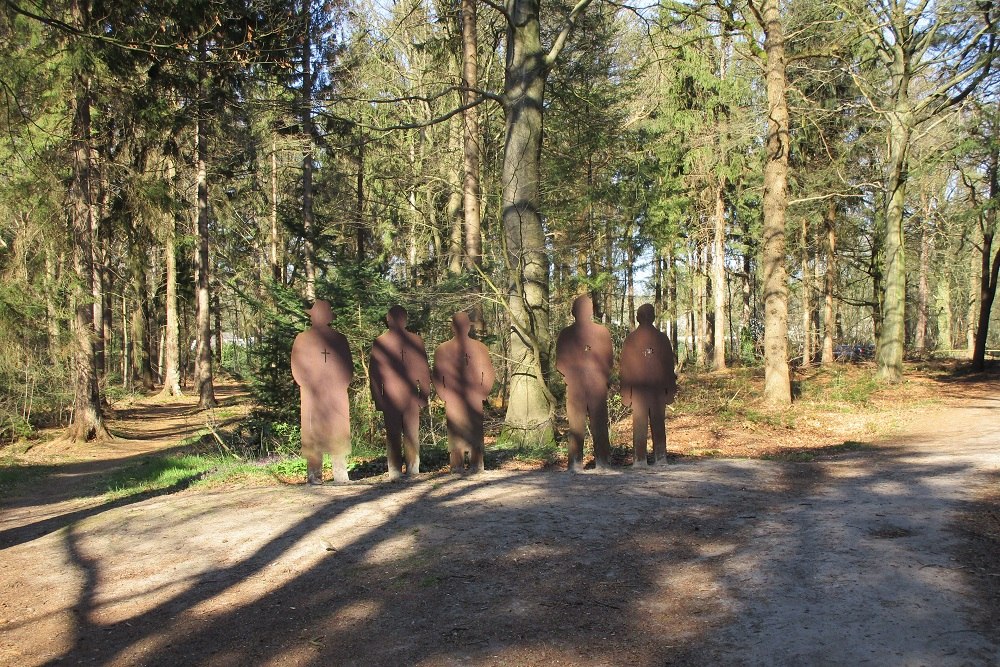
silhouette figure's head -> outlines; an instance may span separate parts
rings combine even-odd
[[[386,316],[386,321],[390,329],[395,330],[401,330],[405,329],[407,322],[407,312],[403,306],[395,305],[390,308]]]
[[[585,294],[576,298],[572,307],[572,312],[576,320],[580,322],[590,322],[593,318],[593,304],[591,298]]]
[[[468,336],[471,329],[471,322],[469,316],[464,312],[456,312],[452,319],[452,327],[454,334],[458,337],[463,337]]]
[[[636,313],[636,319],[639,324],[652,324],[655,318],[655,311],[653,305],[647,303],[640,306]]]
[[[313,307],[305,311],[310,314],[312,324],[315,326],[322,326],[329,325],[332,321],[332,311],[330,305],[327,301],[318,299],[314,302]]]

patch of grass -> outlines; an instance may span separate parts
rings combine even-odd
[[[0,457],[0,498],[4,498],[10,495],[20,486],[37,480],[52,472],[52,466],[21,463],[11,456]]]
[[[498,439],[497,443],[486,450],[486,464],[488,468],[497,466],[506,461],[511,460],[529,463],[552,464],[559,460],[561,448],[558,442],[554,441],[542,443],[520,443]]]
[[[841,372],[834,374],[826,394],[833,400],[837,400],[857,405],[864,404],[870,401],[874,393],[881,388],[873,372],[867,371],[851,376]]]
[[[135,464],[113,472],[103,481],[107,488],[106,496],[111,501],[140,494],[171,489],[179,489],[189,486],[210,471],[218,467],[218,458],[194,454],[181,454],[146,458]]]

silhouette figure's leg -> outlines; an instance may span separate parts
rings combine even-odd
[[[307,483],[311,485],[318,485],[323,484],[322,466],[323,460],[323,449],[316,440],[316,437],[310,433],[302,433],[302,454],[307,463]]]
[[[610,465],[610,450],[609,421],[607,395],[605,394],[593,402],[589,412],[591,433],[593,439],[596,463],[596,467],[606,467]]]
[[[402,415],[395,411],[387,411],[384,412],[387,437],[387,455],[388,471],[390,479],[398,479],[402,474],[402,465],[403,461],[402,446],[402,429],[403,425]]]
[[[481,410],[473,409],[469,411],[469,438],[468,445],[470,453],[470,464],[469,471],[472,473],[480,472],[485,469],[484,462],[484,437],[483,414]]]
[[[649,407],[644,399],[638,396],[633,396],[632,403],[633,412],[632,416],[634,460],[634,466],[641,466],[645,467],[647,463],[647,432],[649,424]]]
[[[350,433],[349,428],[345,430],[340,429],[332,435],[329,450],[331,454],[333,476],[334,482],[345,482],[349,481],[347,466],[347,460],[351,446]]]
[[[650,415],[653,445],[654,462],[658,463],[665,462],[667,454],[666,449],[666,429],[665,404],[663,398],[659,398],[650,405]]]
[[[567,415],[569,423],[568,444],[568,471],[575,471],[582,467],[584,436],[586,424],[586,404],[582,399],[567,392]]]
[[[329,439],[327,443],[327,449],[331,455],[332,462],[333,476],[335,482],[345,482],[349,481],[347,469],[347,458],[350,453],[351,445],[349,411],[349,404],[346,394],[333,405],[333,418],[330,425]]]
[[[407,409],[402,416],[403,441],[406,464],[406,471],[407,475],[411,475],[419,473],[420,462],[418,433],[419,429],[419,414],[420,410],[419,406],[414,406]]]
[[[464,453],[466,446],[462,425],[462,416],[456,414],[457,410],[452,407],[449,411],[449,405],[446,403],[446,416],[448,435],[449,459],[450,471],[453,473],[460,473],[464,471]]]

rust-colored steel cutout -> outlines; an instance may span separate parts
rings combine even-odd
[[[564,376],[567,389],[566,398],[569,433],[568,451],[569,457],[568,470],[577,470],[582,463],[584,436],[588,415],[595,453],[596,465],[600,469],[609,466],[610,448],[608,406],[608,386],[613,360],[613,348],[610,332],[603,326],[593,321],[593,304],[589,296],[580,296],[574,301],[573,308],[575,323],[562,330],[558,336],[556,348],[556,368]]]
[[[406,329],[407,311],[401,305],[394,305],[385,317],[389,329],[374,341],[371,354],[369,371],[371,392],[376,408],[384,413],[387,437],[387,457],[390,478],[399,478],[403,473],[404,453],[407,475],[419,473],[419,413],[421,408],[427,405],[431,386],[430,370],[425,345],[420,336]]]
[[[435,389],[445,402],[451,472],[463,472],[465,455],[469,455],[469,471],[473,473],[484,470],[483,402],[487,400],[495,381],[495,371],[491,361],[488,349],[484,344],[470,337],[471,321],[466,313],[458,312],[452,318],[453,338],[443,343],[435,349],[433,380]]]
[[[353,376],[353,363],[347,338],[329,326],[333,318],[329,303],[318,299],[308,311],[311,317],[311,327],[295,337],[291,354],[291,366],[293,378],[300,388],[301,404],[301,431],[302,453],[307,462],[307,479],[310,484],[322,484],[322,459],[325,452],[331,453],[334,481],[348,482],[347,461],[351,446],[348,388]]]
[[[674,353],[669,336],[654,327],[655,311],[651,304],[643,304],[636,313],[638,327],[625,338],[621,354],[621,391],[623,404],[632,408],[634,460],[636,467],[647,463],[647,431],[651,429],[652,434],[654,463],[658,463],[666,460],[666,425],[665,406],[674,401],[677,390]]]

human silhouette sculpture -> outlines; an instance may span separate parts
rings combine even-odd
[[[370,361],[370,387],[376,408],[384,414],[387,437],[387,458],[390,478],[399,478],[403,473],[402,467],[405,453],[406,475],[419,473],[419,445],[418,434],[420,409],[427,405],[431,384],[430,370],[423,340],[419,335],[406,330],[407,312],[402,306],[394,305],[385,317],[389,329],[374,341]]]
[[[347,338],[329,326],[333,318],[329,303],[318,299],[308,311],[311,317],[311,327],[297,335],[293,343],[291,355],[291,367],[293,378],[300,388],[301,404],[301,433],[302,453],[307,463],[307,479],[309,484],[323,484],[322,471],[323,453],[331,453],[334,481],[348,482],[347,459],[351,447],[348,387],[353,376],[353,363]]]
[[[608,383],[613,362],[613,349],[610,333],[605,327],[593,321],[593,305],[589,296],[580,296],[574,302],[572,310],[576,322],[560,332],[556,344],[557,370],[565,377],[567,414],[569,422],[568,467],[570,471],[576,470],[582,462],[585,426],[589,415],[591,436],[593,440],[596,464],[599,469],[609,465],[610,449],[608,407]]]
[[[483,402],[488,398],[495,381],[495,371],[491,361],[488,349],[484,344],[470,337],[471,322],[467,314],[459,311],[452,318],[453,338],[443,343],[435,349],[433,379],[435,389],[445,402],[451,471],[456,473],[464,470],[465,453],[469,452],[469,470],[474,473],[484,470]]]
[[[651,304],[643,304],[636,313],[638,327],[625,338],[621,354],[621,391],[623,404],[632,408],[634,460],[636,467],[647,463],[647,430],[651,427],[652,435],[654,462],[658,463],[666,460],[665,406],[673,402],[677,391],[675,369],[675,358],[669,336],[654,327],[655,310]]]

